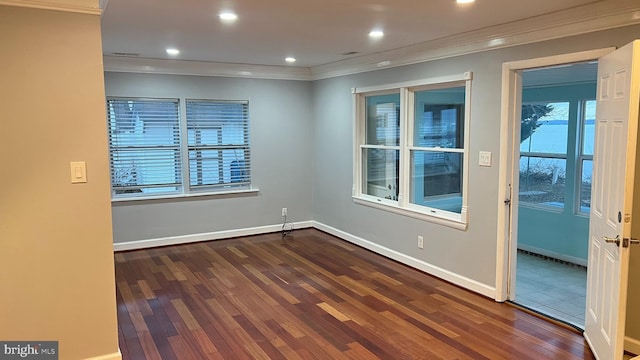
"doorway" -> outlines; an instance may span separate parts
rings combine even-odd
[[[640,41],[635,41],[617,49],[611,48],[550,57],[503,63],[502,117],[501,128],[500,186],[505,198],[499,200],[498,247],[497,252],[496,301],[514,300],[516,294],[515,281],[518,237],[519,167],[519,138],[522,98],[522,70],[587,61],[598,59],[597,100],[597,125],[593,165],[593,182],[589,229],[588,272],[584,336],[597,358],[606,359],[622,359],[623,349],[636,353],[629,344],[639,338],[632,330],[640,317],[633,316],[633,307],[627,308],[627,302],[634,300],[632,295],[639,287],[629,285],[635,280],[630,277],[630,246],[638,237],[637,224],[631,215],[640,202],[640,198],[634,190],[635,180],[640,172],[636,160],[640,154],[638,143],[638,131],[640,95],[640,69],[636,66],[640,58]]]
[[[586,270],[588,249],[589,219],[595,123],[597,60],[522,70],[520,136],[514,148],[514,157],[519,159],[519,166],[514,168],[514,179],[519,179],[517,198],[518,213],[517,222],[517,254],[514,290],[511,300],[517,304],[582,329],[584,325],[587,274]]]

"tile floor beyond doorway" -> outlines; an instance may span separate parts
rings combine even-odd
[[[584,328],[587,271],[585,267],[573,265],[518,251],[516,282],[516,296],[515,303],[519,304],[579,327]]]

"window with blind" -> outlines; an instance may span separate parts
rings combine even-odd
[[[248,105],[247,101],[228,101],[172,99],[107,98],[112,194],[114,198],[160,197],[194,193],[209,193],[251,189]]]
[[[186,100],[186,110],[188,141],[188,156],[190,180],[189,184],[191,189],[211,189],[237,187],[248,187],[250,183],[250,160],[249,137],[248,102],[227,102],[203,100]]]
[[[126,99],[111,98],[107,100],[108,114],[108,128],[110,152],[111,181],[113,195],[122,197],[145,194],[149,195],[179,192],[182,188],[179,110],[179,103],[177,99],[168,100]]]

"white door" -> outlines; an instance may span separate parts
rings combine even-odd
[[[596,127],[589,238],[588,277],[584,335],[598,360],[622,359],[624,339],[629,253],[630,249],[626,243],[630,236],[638,123],[638,112],[640,104],[640,41],[637,40],[599,59],[598,75]],[[618,236],[620,244],[605,241],[606,237],[612,241]]]

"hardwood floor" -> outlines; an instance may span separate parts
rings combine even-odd
[[[278,233],[233,239],[115,253],[120,348],[125,359],[500,359],[594,359],[581,335],[538,318],[505,304],[500,304],[313,229],[296,230],[284,241]]]

